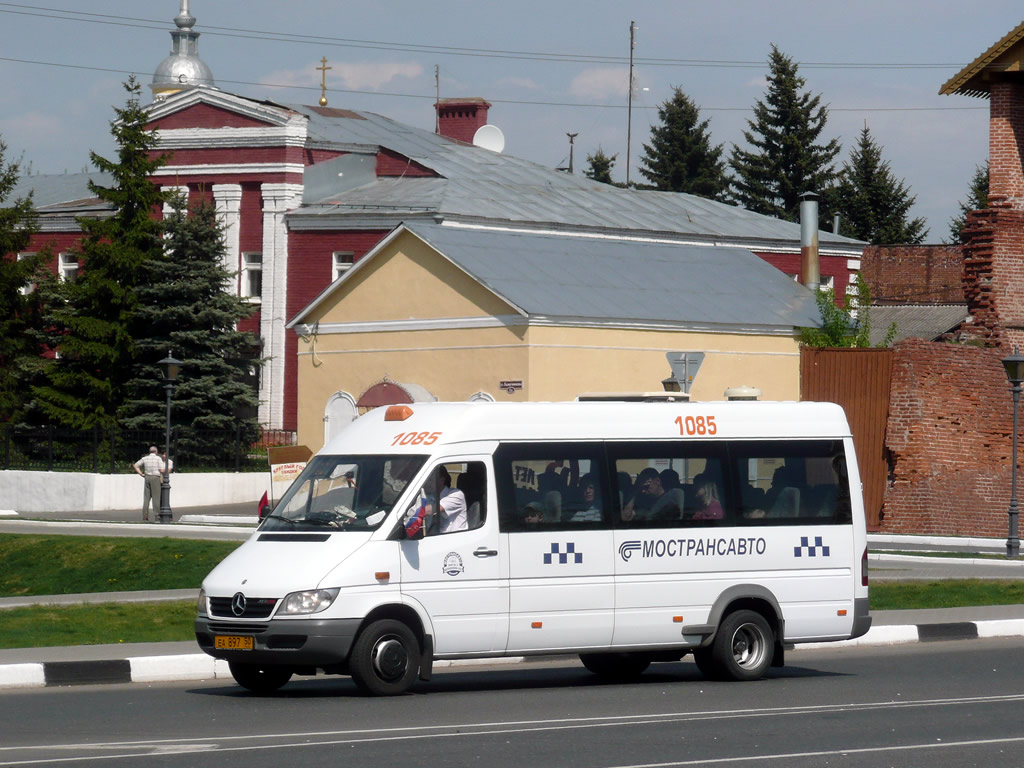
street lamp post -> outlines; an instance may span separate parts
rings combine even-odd
[[[181,363],[168,352],[168,356],[159,362],[164,375],[164,388],[166,392],[166,414],[165,453],[166,459],[161,481],[160,504],[158,516],[161,523],[164,524],[172,522],[172,512],[170,506],[170,490],[169,469],[171,465],[170,435],[171,431],[171,398]]]
[[[1012,440],[1011,494],[1008,512],[1008,536],[1006,544],[1006,556],[1012,558],[1018,557],[1020,545],[1018,533],[1019,514],[1017,496],[1018,419],[1018,406],[1021,390],[1021,384],[1024,380],[1024,356],[1020,355],[1019,350],[1015,347],[1012,355],[1002,359],[1002,363],[1010,382],[1013,402]]]

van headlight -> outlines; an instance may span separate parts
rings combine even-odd
[[[204,589],[200,589],[198,596],[197,603],[197,613],[200,615],[206,615],[207,613],[206,597]]]
[[[290,615],[313,614],[325,610],[334,602],[341,588],[330,588],[290,593],[283,600],[277,615],[285,614]]]

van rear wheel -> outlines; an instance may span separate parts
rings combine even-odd
[[[349,662],[350,672],[356,685],[364,692],[380,696],[398,695],[407,691],[418,677],[421,652],[417,638],[405,623],[394,620],[379,620],[369,625],[358,637],[352,649]]]
[[[597,675],[612,679],[625,679],[638,676],[644,672],[650,664],[650,659],[638,654],[618,653],[589,653],[580,655],[581,661],[586,669]]]
[[[229,662],[229,669],[232,676],[239,685],[254,693],[264,695],[275,692],[288,682],[292,676],[292,671],[288,668],[276,666]]]
[[[749,610],[739,610],[726,616],[719,626],[714,640],[709,648],[696,649],[694,655],[699,668],[709,679],[744,681],[760,679],[770,665],[774,648],[774,634],[766,619],[759,613]]]

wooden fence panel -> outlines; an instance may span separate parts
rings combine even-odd
[[[866,518],[869,530],[879,530],[888,469],[885,452],[885,442],[893,353],[891,348],[815,348],[801,347],[801,400],[835,402],[844,407],[853,435],[863,487]]]

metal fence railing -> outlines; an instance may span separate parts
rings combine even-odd
[[[51,426],[29,427],[0,424],[0,470],[61,471],[115,474],[133,472],[132,465],[154,445],[164,451],[165,430],[94,429],[74,430]],[[243,472],[268,471],[267,449],[274,446],[295,444],[296,436],[294,432],[275,430],[262,431],[257,440],[249,440],[240,428],[229,430],[201,430],[178,426],[171,430],[170,456],[176,472]]]

